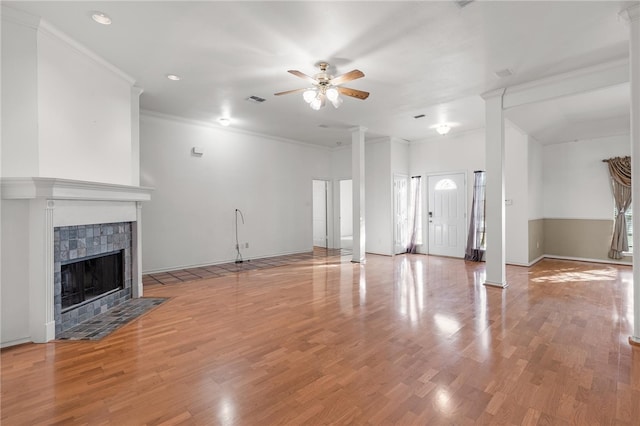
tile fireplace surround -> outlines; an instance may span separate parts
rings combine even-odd
[[[24,276],[28,277],[29,295],[29,324],[30,340],[37,343],[44,343],[55,338],[56,328],[59,332],[63,328],[60,310],[55,305],[56,286],[60,285],[55,273],[59,260],[55,258],[55,230],[81,226],[86,230],[88,225],[97,226],[101,224],[128,224],[130,236],[130,269],[131,274],[130,297],[142,297],[141,257],[141,212],[142,202],[150,200],[151,189],[142,187],[48,178],[2,178],[2,199],[22,201],[28,203],[28,217],[22,226],[26,227],[24,233],[29,239],[29,256],[25,263],[26,270]]]

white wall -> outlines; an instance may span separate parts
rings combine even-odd
[[[543,175],[542,152],[542,145],[532,137],[529,137],[528,148],[528,202],[529,210],[528,219],[540,219],[544,217],[544,210],[543,206],[544,202],[543,191]]]
[[[602,138],[547,145],[542,148],[544,213],[544,218],[599,219],[613,220],[614,205],[607,165],[601,161],[610,157],[630,155],[630,142],[629,135],[621,135]]]
[[[2,263],[0,273],[1,285],[0,339],[2,346],[29,341],[29,247],[29,238],[24,233],[24,229],[29,225],[29,215],[28,200],[2,200],[1,213],[2,224],[1,231],[1,245]]]
[[[508,122],[505,126],[505,199],[508,200],[505,209],[505,246],[507,263],[524,265],[528,265],[528,221],[529,217],[528,194],[528,136]]]
[[[340,224],[340,237],[349,237],[353,236],[353,205],[352,184],[352,180],[348,179],[343,180],[339,180],[339,212]]]
[[[327,182],[322,180],[313,180],[312,187],[312,204],[313,226],[313,246],[326,247],[328,243],[327,239],[328,233],[328,226],[327,221],[328,217],[327,212]]]
[[[377,141],[367,142],[365,146],[365,188],[366,194],[365,198],[366,252],[371,253],[389,255],[393,255],[393,225],[392,218],[393,210],[391,162],[391,143],[389,138]]]
[[[141,143],[141,185],[155,188],[151,201],[143,205],[143,268],[145,272],[232,261],[235,257],[234,213],[236,208],[243,211],[246,223],[239,226],[239,239],[241,243],[249,242],[249,248],[242,251],[244,259],[307,251],[312,249],[312,181],[314,177],[331,175],[330,150],[320,147],[315,147],[217,128],[147,115],[143,113],[141,117],[140,137]],[[190,155],[193,146],[203,147],[205,154],[201,157]]]
[[[1,44],[1,66],[2,88],[1,94],[2,110],[2,143],[1,148],[2,176],[14,176],[18,177],[37,176],[39,172],[38,136],[37,75],[37,33],[34,27],[19,24],[12,19],[31,19],[33,26],[39,21],[33,17],[26,16],[6,7],[2,7]]]
[[[40,176],[122,184],[132,184],[131,109],[131,84],[110,70],[47,31],[39,30],[38,35],[38,105]]]
[[[137,170],[133,162],[139,160],[132,141],[132,117],[136,116],[132,108],[132,79],[81,45],[39,18],[2,6],[2,112],[3,116],[2,141],[3,177],[49,177],[131,185],[137,183],[137,176],[132,176],[132,171]]]
[[[410,152],[409,147],[409,143],[401,139],[391,138],[391,175],[398,174],[409,175],[410,166],[409,163]],[[393,184],[390,186],[393,187]]]

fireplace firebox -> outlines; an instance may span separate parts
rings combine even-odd
[[[88,257],[77,260],[61,263],[61,307],[63,312],[123,287],[123,276],[124,266],[123,249],[114,252]]]

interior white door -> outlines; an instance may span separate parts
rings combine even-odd
[[[406,252],[408,240],[408,176],[396,175],[394,177],[394,253],[397,254]]]
[[[328,248],[328,237],[327,214],[327,182],[322,180],[313,180],[313,245],[316,246]]]
[[[429,234],[429,254],[456,257],[464,257],[465,248],[466,212],[466,182],[464,173],[433,175],[428,177],[428,197],[429,201],[427,214]]]

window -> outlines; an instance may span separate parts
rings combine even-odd
[[[633,233],[632,212],[632,208],[630,205],[625,214],[626,224],[628,241],[629,251],[627,252],[632,253],[633,251]],[[614,207],[614,221],[618,213],[617,208]]]
[[[441,180],[436,183],[435,189],[436,191],[447,190],[455,189],[458,187],[457,186],[453,180],[447,178]]]

